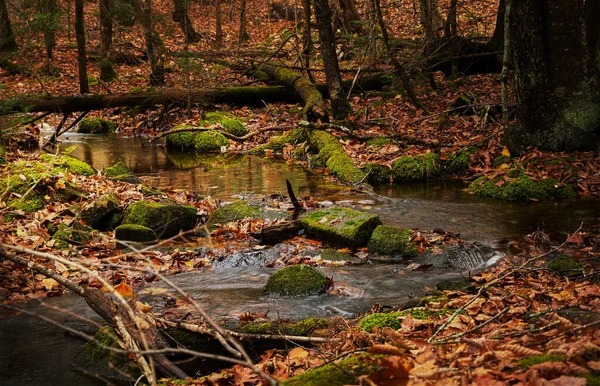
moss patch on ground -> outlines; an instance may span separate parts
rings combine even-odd
[[[477,151],[477,147],[472,146],[449,156],[447,163],[444,168],[444,172],[447,174],[456,175],[464,175],[468,169],[469,165],[469,161],[472,154],[473,154]]]
[[[392,165],[392,175],[394,182],[409,182],[422,181],[438,177],[440,174],[440,161],[438,156],[432,152],[417,156],[403,156],[396,160]]]
[[[304,296],[320,294],[325,292],[327,277],[315,268],[302,264],[285,267],[274,273],[269,279],[263,291],[263,295],[294,296]]]
[[[532,200],[561,199],[576,198],[577,194],[574,188],[570,185],[562,184],[553,179],[549,179],[537,181],[532,180],[520,170],[515,170],[508,173],[509,179],[505,180],[501,177],[489,179],[485,176],[480,177],[471,183],[468,188],[468,191],[473,194],[507,200],[517,201]]]
[[[174,204],[164,204],[147,201],[139,201],[129,206],[125,212],[122,224],[135,224],[144,226],[152,229],[161,238],[168,238],[177,235],[180,231],[184,231],[194,228],[196,221],[196,208],[192,206],[185,206]]]
[[[83,118],[80,122],[78,126],[77,132],[87,134],[103,134],[116,131],[117,125],[113,122],[97,117],[90,117],[88,118]]]
[[[239,322],[238,327],[241,332],[252,334],[282,334],[300,336],[306,336],[311,332],[318,329],[326,329],[329,325],[329,320],[322,318],[307,318],[294,323],[282,321],[248,322]]]
[[[115,230],[115,237],[117,240],[137,242],[150,242],[154,241],[158,238],[156,234],[152,229],[142,225],[132,224],[125,224],[118,226]]]
[[[330,209],[325,209],[310,213],[302,219],[302,224],[308,235],[317,239],[338,244],[349,247],[358,247],[366,245],[376,227],[381,225],[381,221],[377,215],[358,211],[348,208],[332,208]]]
[[[543,363],[550,362],[563,362],[567,359],[566,355],[560,355],[547,354],[543,355],[532,356],[525,358],[521,359],[518,363],[519,367],[526,369],[532,366]]]
[[[275,137],[265,144],[256,147],[250,151],[250,154],[260,155],[264,155],[268,149],[276,153],[281,153],[288,143],[294,145],[298,143],[306,141],[307,135],[307,129],[303,128],[297,128],[283,135]]]
[[[52,239],[56,240],[56,245],[62,249],[67,248],[72,244],[81,244],[88,243],[94,238],[94,229],[75,221],[69,226],[65,224],[60,224],[52,236]]]
[[[204,118],[201,123],[203,127],[204,126],[212,125],[216,124],[220,124],[226,132],[227,132],[238,137],[241,137],[249,133],[243,121],[234,117],[232,114],[225,112],[209,112],[204,115]]]
[[[362,319],[359,323],[359,328],[363,330],[368,332],[372,332],[374,328],[378,328],[389,327],[395,330],[399,329],[401,325],[400,314],[397,312],[391,312],[389,313],[375,313],[367,316]]]
[[[308,141],[312,148],[316,149],[317,153],[315,161],[326,166],[331,174],[343,181],[352,184],[358,184],[366,181],[366,173],[354,165],[352,158],[348,155],[343,147],[336,138],[326,131],[320,130],[312,130],[308,136]]]
[[[548,263],[548,269],[556,272],[563,273],[568,273],[574,271],[579,271],[583,268],[582,264],[581,264],[570,258],[565,256],[561,256],[554,259]]]
[[[118,162],[112,166],[106,168],[101,171],[101,173],[109,178],[112,178],[124,175],[128,175],[130,172],[126,165],[122,162]]]
[[[381,255],[388,255],[396,257],[408,258],[412,258],[418,255],[417,246],[416,244],[410,241],[412,235],[410,231],[411,230],[392,227],[390,226],[380,225],[375,228],[368,243],[368,248],[369,252]]]

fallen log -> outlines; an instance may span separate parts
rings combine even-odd
[[[46,97],[0,100],[0,115],[5,115],[22,112],[43,112],[66,113],[81,111],[99,110],[109,108],[135,106],[150,107],[156,105],[175,104],[179,103],[184,104],[188,102],[188,90],[166,89],[166,90],[131,93],[99,95],[66,96],[62,97]],[[299,97],[293,92],[281,87],[229,87],[216,89],[192,89],[190,93],[192,104],[216,104],[221,103],[246,106],[255,106],[270,102],[287,102],[294,103],[299,101]]]

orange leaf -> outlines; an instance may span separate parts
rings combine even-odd
[[[118,293],[125,298],[129,298],[133,299],[135,295],[132,287],[123,281],[117,285],[114,286],[114,290]]]

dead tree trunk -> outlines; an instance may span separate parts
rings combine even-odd
[[[6,0],[0,0],[0,52],[4,52],[15,51],[17,48],[15,37],[12,31],[11,25],[7,8]]]
[[[89,93],[89,88],[87,74],[87,65],[85,41],[86,41],[85,34],[83,0],[75,0],[75,30],[78,56],[77,54],[80,93],[83,94]]]
[[[99,7],[100,31],[100,60],[99,64],[100,70],[100,79],[106,82],[110,82],[116,79],[117,75],[115,71],[111,60],[111,56],[113,33],[113,21],[112,21],[114,14],[114,0],[99,0]]]
[[[188,0],[174,0],[174,9],[172,15],[172,19],[179,24],[181,29],[184,34],[186,41],[190,43],[196,43],[200,41],[201,35],[194,28],[189,17],[188,10]]]
[[[327,0],[314,0],[315,12],[320,39],[320,48],[322,55],[324,68],[330,96],[333,114],[334,118],[340,120],[345,118],[351,111],[351,107],[344,92],[341,79],[335,44],[335,35],[332,26],[332,13]]]

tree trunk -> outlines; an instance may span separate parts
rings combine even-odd
[[[200,42],[201,36],[194,28],[189,17],[188,10],[188,0],[174,0],[174,9],[172,15],[172,19],[180,25],[180,27],[184,34],[186,41],[190,43],[195,43]]]
[[[40,12],[44,15],[42,28],[44,36],[44,41],[46,50],[47,68],[48,72],[51,71],[53,55],[53,51],[56,45],[55,30],[57,27],[55,18],[57,5],[56,0],[41,0],[40,5]]]
[[[505,26],[504,19],[506,4],[506,0],[500,0],[497,13],[496,19],[496,23],[494,31],[492,36],[487,43],[488,51],[502,51],[504,48],[504,34]]]
[[[586,36],[590,58],[597,69],[600,65],[600,0],[586,0],[585,5],[585,16]]]
[[[215,31],[215,43],[217,47],[221,46],[223,42],[222,29],[222,19],[221,4],[221,0],[215,0],[215,14],[216,18]]]
[[[600,134],[600,97],[595,69],[591,66],[584,25],[584,2],[577,0],[552,1],[548,0],[517,0],[511,6],[510,31],[516,90],[518,106],[519,126],[510,128],[505,133],[506,141],[511,151],[522,151],[529,145],[551,150],[564,150],[569,151],[594,149],[598,146]]]
[[[246,0],[241,0],[240,8],[240,25],[239,29],[238,42],[241,44],[249,40],[249,33],[248,35],[246,24],[247,26],[246,13]]]
[[[307,74],[312,83],[314,79],[310,70],[310,55],[313,49],[312,36],[311,18],[312,14],[311,9],[311,0],[302,0],[303,14],[303,42],[302,57],[304,62],[304,66]]]
[[[89,93],[89,88],[87,74],[87,68],[86,49],[85,44],[86,40],[85,36],[84,13],[84,0],[75,0],[75,30],[78,56],[77,56],[80,92],[82,94]]]
[[[156,30],[155,30],[152,18],[152,0],[133,0],[132,4],[137,13],[137,16],[143,29],[146,46],[146,50],[150,64],[151,69],[150,80],[150,84],[155,85],[163,85],[165,81],[165,72],[164,67],[166,50],[161,38]]]
[[[335,37],[332,25],[332,14],[327,0],[314,0],[315,12],[320,39],[320,48],[331,101],[333,115],[335,119],[343,119],[351,112],[351,107],[344,92],[341,79],[335,45]]]
[[[136,13],[139,13],[139,9],[137,10],[133,9],[139,5],[139,3],[134,3],[135,0],[116,0],[116,19],[118,23],[122,26],[126,27],[130,27],[134,26],[135,22],[135,17]]]
[[[6,0],[0,0],[0,52],[16,51],[17,47],[16,41],[12,31],[11,25],[7,8]]]
[[[113,24],[112,19],[114,15],[114,0],[99,0],[100,38],[100,60],[99,64],[100,70],[100,79],[106,82],[110,82],[116,79],[117,75],[115,71],[111,60],[111,56],[113,32]]]
[[[428,54],[432,52],[432,47],[435,47],[440,39],[440,33],[439,31],[441,18],[439,12],[438,0],[419,0],[420,8],[420,18],[423,29],[423,37],[425,49],[425,53]]]
[[[335,0],[330,2],[330,6],[334,6],[336,9],[335,13],[337,18],[341,23],[343,27],[347,32],[352,33],[363,33],[364,31],[360,18],[353,0]]]

